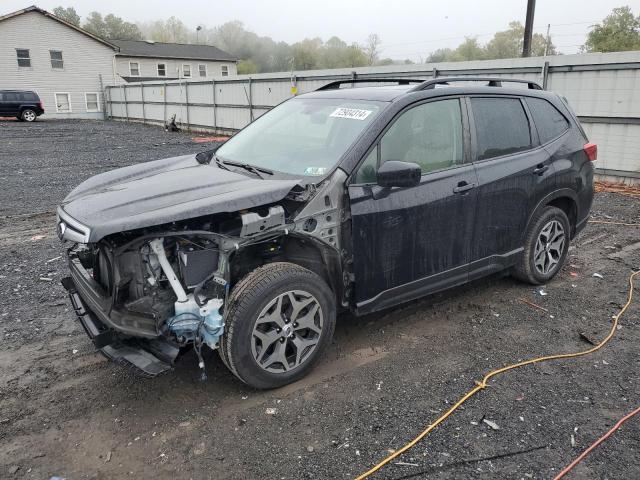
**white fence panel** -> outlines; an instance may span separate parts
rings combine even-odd
[[[436,76],[494,76],[502,78],[516,78],[534,81],[566,97],[581,120],[591,140],[599,145],[598,168],[614,175],[640,179],[640,157],[637,153],[640,141],[640,52],[621,52],[606,54],[590,54],[433,64],[377,67],[263,74],[230,78],[217,78],[209,81],[187,80],[160,82],[155,81],[106,87],[107,115],[114,119],[164,124],[174,115],[177,123],[186,129],[215,131],[221,133],[233,133],[265,113],[270,108],[294,96],[292,86],[301,94],[315,90],[334,80],[363,79],[384,77],[426,79]]]

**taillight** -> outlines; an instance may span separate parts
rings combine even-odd
[[[43,102],[41,101],[38,102],[38,106],[40,109],[44,109],[43,104]]]
[[[593,143],[588,143],[584,145],[583,149],[587,156],[590,161],[596,161],[597,159],[597,144]]]

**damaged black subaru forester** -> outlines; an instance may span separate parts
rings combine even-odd
[[[535,285],[549,281],[562,267],[571,240],[586,224],[593,197],[593,162],[597,154],[565,100],[532,82],[491,78],[441,78],[424,81],[403,78],[339,81],[287,101],[262,116],[215,150],[139,164],[98,175],[74,188],[58,209],[57,229],[60,239],[73,243],[68,252],[71,275],[63,280],[78,318],[100,353],[149,377],[170,369],[181,353],[194,347],[204,373],[202,347],[217,349],[225,365],[241,380],[256,388],[274,388],[294,381],[307,374],[331,340],[339,310],[369,313],[504,270]]]

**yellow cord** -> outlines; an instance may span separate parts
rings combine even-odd
[[[634,286],[634,279],[636,275],[640,274],[640,270],[631,274],[629,278],[629,292],[627,301],[620,311],[613,319],[613,324],[611,329],[607,336],[601,342],[590,349],[574,353],[558,354],[535,358],[517,363],[494,370],[484,376],[482,382],[476,382],[476,387],[470,390],[457,401],[454,405],[416,437],[397,451],[388,456],[376,465],[356,478],[356,480],[362,480],[368,477],[415,445],[446,419],[465,402],[481,390],[487,387],[487,382],[492,378],[500,374],[517,368],[536,363],[553,360],[578,357],[590,354],[602,348],[613,336],[617,328],[619,318],[623,315],[632,302]]]

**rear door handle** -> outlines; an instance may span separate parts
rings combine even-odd
[[[458,182],[458,186],[453,189],[453,193],[458,194],[460,194],[470,190],[476,187],[476,183],[469,183],[465,181]]]
[[[541,164],[537,166],[533,171],[534,174],[541,175],[549,169],[549,165],[545,165]]]

